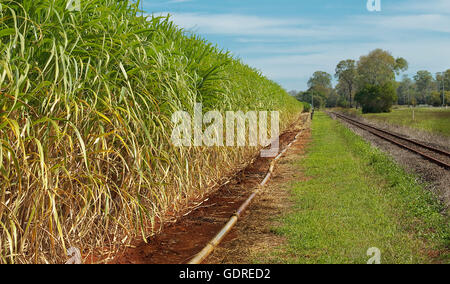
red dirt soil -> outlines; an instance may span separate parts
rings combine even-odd
[[[237,175],[231,179],[229,183],[221,187],[210,195],[203,203],[189,214],[178,219],[177,222],[167,225],[161,233],[152,237],[147,239],[147,243],[143,241],[138,242],[132,247],[127,249],[110,262],[112,264],[183,264],[189,262],[220,230],[239,207],[252,193],[265,176],[267,174],[272,158],[262,158],[258,156],[255,161]],[[280,136],[280,148],[283,149],[292,141],[298,132],[295,125]],[[223,241],[231,240],[235,238],[236,232],[232,231]]]
[[[296,164],[305,156],[306,149],[310,142],[311,130],[306,125],[305,129],[283,158],[278,162],[270,182],[261,190],[247,210],[247,214],[246,218],[240,220],[233,229],[235,233],[232,240],[228,241],[223,241],[207,259],[202,264],[247,264],[251,263],[266,264],[270,264],[277,263],[277,261],[272,262],[270,256],[276,248],[281,247],[287,244],[287,238],[278,234],[272,229],[283,225],[278,221],[281,216],[294,210],[294,204],[292,200],[290,190],[292,182],[306,181],[312,178],[305,177]]]

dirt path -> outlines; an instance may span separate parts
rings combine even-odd
[[[278,225],[276,219],[284,214],[288,213],[292,205],[291,197],[288,188],[289,184],[294,181],[300,181],[304,178],[301,172],[293,170],[292,163],[298,162],[304,156],[306,147],[310,140],[310,129],[303,132],[298,141],[287,151],[286,155],[279,163],[274,173],[274,177],[253,202],[243,219],[236,226],[231,237],[221,244],[209,258],[204,262],[210,264],[246,264],[255,262],[274,263],[267,258],[267,256],[285,243],[285,239],[272,231],[272,228]]]
[[[175,223],[169,225],[163,229],[162,233],[148,239],[147,242],[139,242],[119,255],[110,263],[121,264],[175,264],[186,263],[198,253],[215,235],[255,189],[265,176],[272,160],[268,158],[262,158],[258,156],[254,162],[223,186],[213,193],[199,206],[187,215],[183,216]],[[294,139],[299,130],[309,126],[309,122],[305,122],[307,114],[299,124],[292,127],[282,135],[280,137],[280,144],[282,150]],[[234,229],[224,240],[225,244],[237,238],[238,232]],[[245,215],[238,224],[247,218]],[[283,159],[278,163],[283,164]]]

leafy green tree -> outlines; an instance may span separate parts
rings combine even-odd
[[[442,105],[442,94],[440,92],[436,91],[432,91],[428,99],[428,103],[433,106],[437,107]]]
[[[337,106],[339,107],[348,108],[350,107],[348,100],[344,99],[346,98],[342,96],[339,96],[339,98],[337,102]]]
[[[436,74],[436,82],[438,86],[440,94],[441,94],[442,97],[442,92],[445,91],[445,92],[450,91],[450,69],[449,69],[445,71],[446,72]],[[449,100],[445,99],[445,103],[446,102]]]
[[[432,75],[429,71],[423,70],[419,71],[418,71],[414,78],[416,86],[417,94],[418,94],[417,99],[419,104],[423,104],[430,103],[431,97],[431,93],[434,89],[435,83]]]
[[[450,69],[449,69],[442,73],[441,72],[437,73],[436,78],[437,81],[441,83],[442,83],[443,80],[442,75],[444,78],[445,90],[448,91],[446,90],[450,91]],[[442,87],[441,88],[442,90]]]
[[[326,72],[322,71],[316,71],[313,75],[309,80],[308,83],[308,87],[311,88],[318,88],[331,89],[332,87],[332,76]]]
[[[336,68],[335,72],[335,76],[339,81],[337,89],[340,94],[345,96],[348,98],[349,106],[353,108],[353,100],[354,94],[356,90],[356,86],[358,77],[356,62],[357,61],[349,59],[350,60],[344,60],[339,62]]]
[[[389,52],[381,49],[376,49],[368,54],[367,56],[362,56],[359,61],[357,65],[358,77],[358,84],[359,88],[364,88],[368,85],[383,85],[387,83],[395,80],[395,75],[408,69],[408,64],[406,60],[402,58],[395,59]]]
[[[318,92],[313,89],[309,89],[309,90],[304,92],[300,92],[297,96],[297,100],[307,103],[311,104],[312,99],[314,99],[314,107],[316,108],[320,108],[325,107],[326,103],[326,99],[325,99],[324,95],[319,92]]]
[[[309,89],[305,95],[309,97],[309,102],[311,102],[311,96],[315,97],[314,98],[314,107],[324,107],[327,105],[327,101],[333,91],[332,86],[332,76],[326,72],[322,71],[316,71],[308,81],[308,85]]]
[[[368,84],[359,90],[355,97],[355,101],[359,103],[362,107],[363,113],[372,113],[389,112],[394,102],[397,101],[397,98],[395,86],[393,82],[387,82],[381,85],[372,85]]]
[[[409,105],[411,102],[412,96],[413,98],[415,94],[414,90],[415,86],[412,80],[406,75],[404,75],[402,80],[399,84],[398,89],[397,87],[398,100],[398,104],[401,105]]]
[[[336,91],[335,89],[331,89],[331,90],[328,94],[326,98],[325,106],[329,108],[336,107],[340,98],[340,97]]]

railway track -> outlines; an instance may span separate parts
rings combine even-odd
[[[444,150],[429,146],[419,142],[406,138],[394,133],[381,129],[375,127],[361,122],[341,114],[333,112],[330,113],[350,124],[367,131],[374,135],[390,142],[421,156],[426,159],[434,163],[447,169],[450,169],[450,153]]]

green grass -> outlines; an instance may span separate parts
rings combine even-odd
[[[450,109],[436,108],[416,108],[412,109],[408,108],[401,108],[397,109],[393,109],[391,113],[369,114],[361,115],[366,118],[380,121],[391,124],[419,129],[445,136],[450,136]],[[414,121],[413,118],[413,110],[414,112]]]
[[[428,258],[428,252],[444,251],[449,248],[449,233],[448,220],[438,213],[441,208],[434,198],[418,184],[413,176],[407,174],[384,154],[370,146],[360,138],[338,123],[322,113],[318,113],[313,123],[312,140],[306,157],[292,165],[299,171],[303,171],[308,180],[294,183],[290,187],[295,205],[290,213],[282,217],[281,225],[273,230],[278,234],[287,237],[287,246],[275,249],[271,255],[256,260],[256,262],[295,263],[366,263],[369,258],[366,253],[369,248],[376,247],[381,249],[381,263],[425,263],[437,260]],[[448,256],[441,255],[437,261],[448,262]]]

